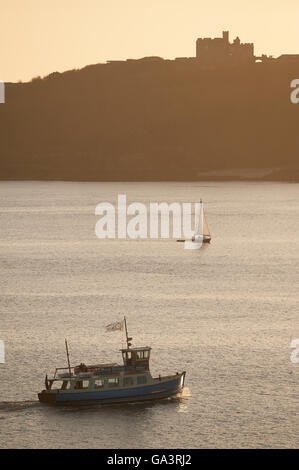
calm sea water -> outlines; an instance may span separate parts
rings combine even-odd
[[[290,362],[290,340],[299,337],[299,184],[270,183],[111,183],[0,182],[0,337],[6,344],[6,363],[0,365],[0,447],[43,448],[156,448],[297,447],[299,434],[299,365]],[[153,375],[187,370],[185,396],[180,399],[142,405],[72,408],[52,408],[38,403],[36,394],[44,385],[44,376],[58,366],[65,366],[64,337],[68,338],[72,363],[121,361],[119,349],[124,343],[123,333],[105,333],[104,326],[126,314],[135,345],[149,345],[153,348],[151,366]],[[203,197],[213,242],[199,251],[184,251],[183,245],[171,240],[136,241],[100,240],[95,237],[94,226],[99,217],[94,215],[96,203],[105,201],[116,202],[117,193],[126,193],[128,202],[172,201],[191,202]]]

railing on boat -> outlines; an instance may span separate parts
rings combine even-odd
[[[119,365],[111,367],[102,367],[98,366],[87,368],[86,372],[81,371],[82,375],[85,373],[91,373],[95,376],[109,375],[112,374],[117,375],[121,373],[121,372],[132,373],[144,372],[147,368],[144,366],[128,366]],[[54,373],[53,380],[60,380],[64,378],[66,379],[71,378],[77,377],[80,372],[75,373],[76,368],[78,372],[78,366],[73,366],[69,368],[67,367],[62,367],[56,368]],[[59,373],[59,371],[67,371],[64,373]],[[71,376],[70,374],[69,370],[71,372]],[[63,377],[60,376],[63,375]]]
[[[61,368],[56,368],[55,370],[54,377],[52,378],[56,379],[57,378],[56,376],[58,371],[62,371],[63,370],[68,371],[68,374],[67,373],[65,374],[66,378],[70,378],[69,369],[68,367],[59,367]],[[75,367],[70,367],[71,372],[73,369],[73,376],[74,374]],[[67,374],[69,376],[67,377]],[[59,376],[58,378],[60,378]]]

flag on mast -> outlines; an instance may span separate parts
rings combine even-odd
[[[120,321],[118,321],[110,324],[105,327],[106,331],[106,332],[119,331],[123,331],[124,327],[124,320]]]

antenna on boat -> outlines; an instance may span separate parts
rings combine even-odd
[[[124,315],[124,320],[125,330],[126,336],[127,348],[129,349],[131,345],[132,337],[128,337],[128,333],[127,326],[126,318]]]
[[[70,377],[71,375],[71,369],[70,364],[69,353],[67,340],[65,339],[66,352],[68,364],[69,371]]]

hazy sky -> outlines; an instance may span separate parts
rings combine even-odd
[[[239,35],[242,42],[254,42],[256,54],[267,53],[275,56],[285,53],[299,53],[299,0],[120,0],[0,0],[0,80],[7,81],[29,80],[34,76],[39,75],[43,76],[54,71],[62,71],[112,59],[136,58],[153,55],[169,58],[195,56],[195,38],[221,36],[223,30],[230,30],[230,40]]]

